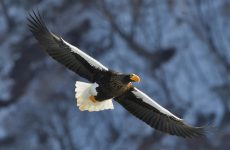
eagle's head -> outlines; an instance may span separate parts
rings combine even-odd
[[[135,74],[132,73],[132,74],[125,75],[124,80],[124,82],[128,83],[131,82],[140,82],[140,77]]]

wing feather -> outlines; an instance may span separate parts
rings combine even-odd
[[[184,138],[189,137],[189,138],[204,135],[205,133],[205,128],[203,127],[191,127],[193,126],[187,124],[181,119],[177,117],[151,99],[151,103],[146,100],[146,99],[150,100],[150,98],[145,94],[136,88],[132,88],[132,89],[121,96],[120,97],[116,97],[115,100],[119,103],[128,111],[138,118],[146,123],[150,126],[160,131],[173,135],[184,137]]]
[[[33,14],[29,14],[28,21],[28,26],[30,30],[41,45],[46,51],[49,55],[57,61],[65,66],[79,75],[87,79],[92,82],[96,81],[95,80],[95,77],[97,73],[101,73],[107,71],[108,69],[99,62],[82,51],[76,47],[75,47],[62,39],[61,37],[57,36],[48,30],[39,12],[35,13],[33,10]]]

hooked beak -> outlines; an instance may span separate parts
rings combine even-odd
[[[132,74],[130,78],[133,82],[140,82],[140,77],[134,74]]]

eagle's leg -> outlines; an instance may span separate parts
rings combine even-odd
[[[94,96],[92,95],[88,98],[94,103],[96,103],[97,102]]]

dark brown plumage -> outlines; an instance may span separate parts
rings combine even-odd
[[[146,123],[150,126],[160,131],[168,133],[172,135],[175,135],[183,137],[191,137],[204,135],[205,131],[203,127],[193,127],[189,125],[184,123],[183,121],[173,117],[174,116],[168,116],[162,113],[161,112],[150,105],[144,102],[141,98],[137,98],[131,91],[135,91],[135,88],[131,88],[131,89],[121,96],[115,98],[116,101],[120,104],[128,111],[138,118]]]
[[[50,32],[45,25],[39,13],[37,13],[33,12],[33,17],[30,13],[30,17],[28,19],[29,24],[28,25],[30,30],[41,45],[51,57],[71,70],[90,81],[90,82],[94,82],[96,77],[101,75],[99,74],[103,72],[106,70],[99,70],[96,68],[90,65],[86,60],[76,53],[73,52],[69,46],[64,43],[62,38]]]
[[[82,51],[66,42],[61,37],[57,36],[48,30],[39,13],[33,12],[33,15],[29,15],[28,21],[28,25],[30,30],[41,45],[51,57],[71,70],[82,77],[87,79],[92,84],[80,82],[76,83],[76,97],[78,100],[77,104],[81,110],[96,111],[106,109],[113,109],[111,102],[108,107],[100,106],[100,109],[98,106],[103,103],[109,99],[113,98],[120,104],[128,111],[135,116],[146,123],[150,126],[160,131],[174,135],[185,137],[193,137],[203,135],[205,130],[203,127],[193,127],[183,122],[183,120],[177,117],[167,110],[161,106],[152,99],[136,88],[130,83],[140,81],[139,77],[134,74],[124,74],[115,72],[110,70],[94,59],[86,54]],[[81,85],[83,87],[78,87]]]
[[[116,97],[121,95],[131,88],[133,84],[129,83],[133,81],[129,78],[134,74],[127,75],[121,74],[113,71],[109,71],[109,72],[103,74],[100,79],[96,79],[96,81],[95,82],[99,84],[99,87],[97,89],[98,95],[94,98],[99,101],[103,101],[103,100]]]

